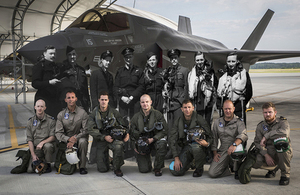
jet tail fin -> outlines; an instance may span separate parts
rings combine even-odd
[[[244,44],[241,49],[242,50],[253,50],[255,49],[263,34],[271,19],[274,13],[275,12],[271,10],[269,8],[263,17],[253,31]]]
[[[189,34],[192,34],[192,31],[190,18],[183,16],[179,16],[178,27],[178,31]]]

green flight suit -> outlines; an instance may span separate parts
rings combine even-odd
[[[168,127],[166,122],[161,112],[160,112],[152,107],[149,114],[146,117],[142,110],[134,115],[131,121],[130,132],[131,138],[134,143],[141,137],[145,136],[149,138],[153,138],[155,140],[150,145],[150,151],[155,150],[156,152],[154,164],[154,169],[162,169],[164,166],[164,158],[167,152],[167,142],[165,136],[167,135]],[[137,154],[137,159],[139,171],[142,173],[150,172],[152,169],[152,163],[150,153],[145,155]],[[143,128],[152,129],[156,122],[163,122],[163,130],[158,130],[155,128],[150,132],[146,132]]]
[[[174,158],[178,156],[183,166],[178,172],[174,170],[170,170],[173,175],[177,176],[181,176],[185,174],[185,173],[190,167],[191,162],[195,159],[195,163],[196,169],[203,169],[203,166],[206,162],[206,152],[207,148],[200,145],[196,142],[192,142],[192,143],[187,140],[187,135],[184,131],[184,129],[188,130],[196,127],[197,126],[201,127],[205,130],[206,140],[210,145],[212,142],[212,133],[210,127],[200,114],[199,116],[194,110],[190,122],[186,121],[183,114],[176,120],[174,125],[170,132],[169,142],[170,144],[170,148],[172,152]],[[182,148],[181,152],[177,151],[180,146]]]
[[[104,127],[102,122],[102,118],[106,117],[111,118],[115,118],[116,120],[113,126],[124,125],[123,119],[118,111],[109,106],[106,112],[101,113],[99,106],[96,106],[90,115],[87,123],[88,133],[93,137],[93,141],[96,142],[97,152],[96,163],[97,161],[97,168],[99,172],[107,172],[109,169],[109,156],[108,151],[110,148],[113,152],[113,164],[114,170],[118,170],[124,163],[124,141],[115,140],[111,143],[105,141],[105,137],[111,133],[103,130]]]

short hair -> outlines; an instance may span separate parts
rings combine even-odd
[[[141,99],[143,97],[149,97],[149,98],[152,102],[151,96],[150,98],[150,95],[147,94],[143,94],[140,98]]]
[[[237,56],[237,52],[235,50],[234,52],[230,52],[227,56],[227,57],[230,56]]]
[[[270,102],[267,102],[262,105],[262,109],[266,109],[270,108],[270,107],[274,109],[275,112],[276,110],[276,108],[274,103]]]
[[[199,51],[195,53],[194,58],[199,55],[203,55],[204,59],[205,59],[204,53],[200,51]]]
[[[188,104],[189,103],[193,104],[192,100],[188,99],[184,99],[186,100],[183,100],[182,105],[183,107],[183,104]]]
[[[103,90],[99,92],[98,96],[99,100],[102,95],[107,95],[109,99],[109,95],[108,91],[104,90]]]
[[[68,93],[74,93],[77,98],[76,92],[72,89],[67,89],[65,95]]]
[[[44,52],[45,52],[50,49],[57,49],[52,45],[47,45],[46,47],[45,45],[45,49]]]
[[[40,98],[34,103],[34,106],[36,106],[36,103],[41,100],[42,102],[43,100],[45,107],[46,105],[46,103],[44,99]]]
[[[228,102],[232,104],[234,108],[234,103],[229,99],[228,99],[224,101],[222,106],[223,108],[224,104]]]

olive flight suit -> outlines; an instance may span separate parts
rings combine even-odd
[[[202,116],[198,115],[194,110],[190,121],[187,121],[183,113],[176,121],[170,133],[169,141],[171,150],[174,158],[178,156],[182,164],[182,168],[178,172],[174,170],[171,170],[171,173],[176,176],[181,176],[185,174],[185,173],[190,167],[192,161],[195,160],[196,169],[201,170],[206,161],[206,147],[202,146],[196,142],[191,142],[187,139],[187,135],[184,130],[190,130],[198,127],[202,128],[205,132],[206,137],[206,141],[210,144],[212,143],[212,135],[210,127]],[[178,151],[179,146],[181,148],[181,152]]]
[[[89,116],[88,125],[87,123],[88,128],[88,132],[93,138],[93,142],[96,142],[97,152],[96,160],[97,164],[97,168],[99,172],[107,172],[109,169],[109,156],[108,151],[110,148],[113,152],[113,164],[114,170],[119,170],[124,163],[124,142],[120,140],[114,140],[111,144],[105,140],[105,136],[110,135],[110,132],[106,131],[103,122],[104,120],[115,119],[113,126],[124,125],[123,119],[118,111],[109,106],[106,112],[101,112],[98,105],[92,112]]]

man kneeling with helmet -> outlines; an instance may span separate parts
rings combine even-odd
[[[275,177],[276,172],[278,168],[281,170],[281,177],[278,185],[288,185],[290,180],[290,162],[292,158],[293,154],[291,145],[290,134],[290,127],[287,119],[283,117],[277,118],[276,117],[277,112],[275,106],[272,102],[267,102],[262,106],[263,114],[265,120],[260,122],[257,126],[256,131],[256,135],[254,140],[256,148],[259,148],[259,152],[256,158],[256,162],[253,166],[253,168],[260,168],[264,169],[269,170],[265,177],[270,178]]]
[[[106,91],[101,91],[99,94],[99,106],[95,107],[91,114],[89,115],[88,124],[88,133],[93,137],[93,141],[96,142],[97,152],[97,168],[99,172],[107,172],[109,169],[109,156],[108,151],[110,148],[113,152],[113,161],[114,173],[120,177],[124,175],[120,168],[124,163],[124,142],[127,142],[129,139],[129,135],[123,125],[125,124],[122,117],[119,112],[108,105],[109,101],[109,93]]]
[[[194,110],[194,106],[190,100],[184,100],[181,107],[182,115],[176,120],[174,125],[170,132],[169,142],[172,153],[175,160],[170,165],[170,169],[171,173],[175,176],[180,176],[184,175],[187,170],[191,167],[191,162],[195,159],[195,165],[196,169],[193,174],[193,177],[201,177],[203,173],[203,166],[206,162],[206,151],[212,141],[212,135],[211,130],[205,119],[195,111]],[[177,151],[180,146],[182,149],[180,153]]]
[[[137,159],[139,171],[142,173],[146,173],[152,171],[151,151],[154,150],[156,151],[154,166],[154,170],[155,176],[162,176],[162,170],[161,170],[164,166],[164,157],[167,152],[167,142],[165,138],[168,128],[165,120],[161,112],[152,108],[152,101],[149,95],[145,94],[140,97],[141,110],[133,116],[130,127],[131,137],[136,144],[135,150],[137,154]]]
[[[52,156],[55,150],[54,142],[55,140],[55,119],[51,116],[50,116],[45,113],[46,105],[44,100],[40,99],[35,103],[35,107],[36,112],[35,116],[30,118],[27,124],[27,132],[26,130],[27,140],[31,155],[31,159],[28,167],[27,172],[35,172],[39,174],[45,173],[47,172],[51,172],[51,166],[50,162],[52,162]]]

